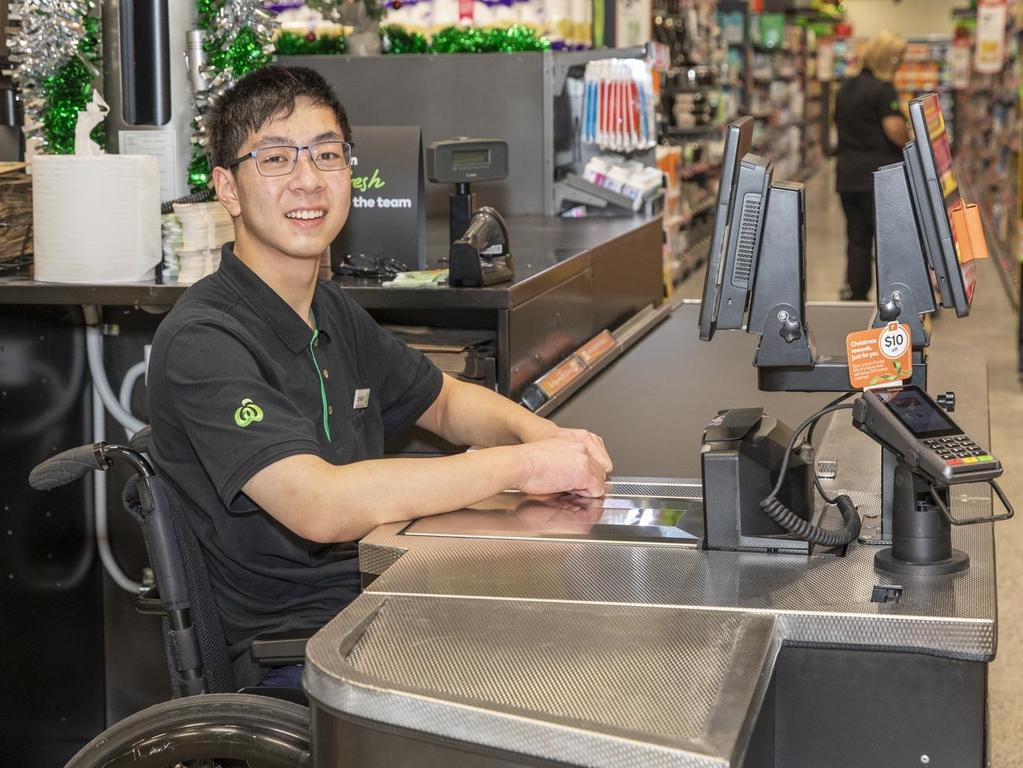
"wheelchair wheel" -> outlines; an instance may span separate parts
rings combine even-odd
[[[307,707],[266,696],[246,694],[206,694],[177,699],[149,707],[121,721],[97,736],[71,759],[64,768],[169,768],[183,764],[187,766],[248,766],[252,768],[292,768],[311,765],[309,742],[309,711]]]

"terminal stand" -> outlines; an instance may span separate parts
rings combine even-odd
[[[914,473],[903,463],[897,463],[894,472],[893,493],[885,498],[892,499],[887,508],[897,507],[899,512],[891,518],[891,547],[880,551],[875,556],[876,567],[894,573],[925,573],[938,575],[958,572],[970,567],[967,553],[951,548],[951,525],[940,512],[930,495],[929,482]],[[947,509],[949,491],[947,487],[936,492],[944,495]],[[886,450],[887,457],[893,455]]]

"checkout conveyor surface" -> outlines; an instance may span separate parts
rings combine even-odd
[[[744,760],[782,646],[896,652],[965,662],[988,662],[994,657],[996,630],[994,546],[991,524],[954,529],[952,545],[969,553],[972,568],[956,575],[895,577],[873,569],[876,546],[853,544],[843,556],[830,552],[796,555],[704,551],[698,547],[699,481],[624,477],[613,482],[599,508],[569,498],[553,502],[506,494],[476,509],[377,529],[359,544],[363,572],[376,577],[357,601],[309,641],[304,683],[314,708],[342,717],[549,764],[600,766],[737,766]],[[830,488],[860,489],[861,514],[867,527],[879,512],[879,495],[863,483],[879,471],[880,449],[848,424],[831,421],[819,450],[838,463]],[[956,419],[981,440],[987,437],[986,377],[954,380],[961,405]],[[592,393],[598,405],[609,390],[635,380],[627,367],[631,352],[571,401],[578,412]],[[964,517],[991,512],[990,494],[978,486],[967,486],[953,497],[953,513]],[[683,342],[672,324],[690,314],[685,306],[633,350]],[[903,588],[896,602],[874,602],[871,595],[878,584]],[[703,390],[702,401],[740,394],[735,376],[724,388]],[[934,370],[932,391],[953,382],[955,372]],[[805,402],[796,418],[817,409],[806,395],[786,395]],[[674,516],[681,535],[657,533]],[[748,367],[746,396],[755,389],[755,369]],[[684,465],[691,470],[698,448],[694,444]],[[695,321],[679,326],[695,337]],[[615,435],[607,441],[616,460]],[[665,419],[659,435],[672,434]]]

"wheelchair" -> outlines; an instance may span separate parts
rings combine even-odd
[[[108,469],[115,462],[125,463],[134,471],[122,494],[125,508],[140,525],[156,583],[137,597],[138,612],[162,615],[164,643],[173,699],[134,713],[97,736],[70,759],[65,768],[160,768],[183,765],[192,768],[291,768],[310,764],[309,712],[301,689],[246,688],[236,692],[234,674],[205,566],[195,535],[184,517],[175,490],[145,455],[152,435],[148,427],[133,436],[129,446],[101,443],[83,445],[57,454],[38,465],[30,474],[29,482],[36,490],[47,490],[76,481],[91,472]],[[252,661],[264,668],[302,662],[306,637],[259,637],[252,644]]]

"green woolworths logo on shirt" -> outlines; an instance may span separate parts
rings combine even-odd
[[[262,421],[264,415],[262,409],[249,398],[242,399],[241,406],[234,412],[234,419],[237,426],[244,428],[254,422],[258,422]]]

